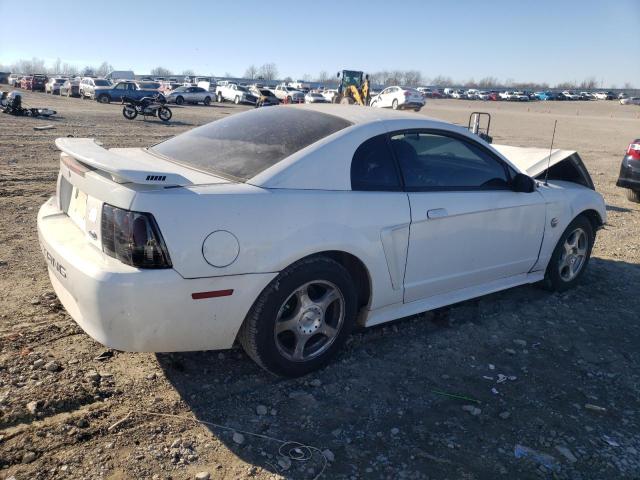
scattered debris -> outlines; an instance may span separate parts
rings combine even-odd
[[[616,440],[606,435],[603,435],[603,438],[605,442],[609,445],[613,447],[619,447],[620,445]]]
[[[130,417],[132,413],[131,411],[129,412],[128,412],[126,416],[116,422],[110,426],[109,426],[107,430],[110,431],[111,431],[117,428],[121,425],[125,423]]]
[[[48,125],[44,126],[39,126],[33,127],[34,130],[39,131],[55,129],[56,127],[53,125]]]
[[[244,444],[245,440],[245,439],[244,435],[238,432],[234,432],[232,438],[235,443],[239,445],[240,445]]]
[[[195,480],[209,480],[210,478],[210,473],[205,471],[201,472],[200,472],[195,475]]]
[[[564,446],[555,446],[556,450],[564,456],[570,463],[573,463],[577,462],[577,459],[570,449]]]
[[[481,409],[473,405],[464,405],[462,408],[463,410],[468,412],[472,415],[475,416],[480,415],[481,411]]]
[[[51,361],[47,363],[44,366],[45,369],[51,372],[56,372],[60,370],[61,368],[59,364],[55,361]]]
[[[602,407],[592,404],[586,404],[584,405],[585,409],[597,412],[604,413],[608,410],[604,407]]]
[[[556,458],[548,454],[543,453],[517,443],[514,448],[514,456],[519,459],[523,458],[528,459],[537,464],[541,465],[550,470],[555,471],[560,471],[560,466]]]
[[[94,360],[99,361],[103,361],[113,357],[114,354],[112,350],[106,350],[101,353],[98,356],[94,357]]]

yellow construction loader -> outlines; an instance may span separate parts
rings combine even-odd
[[[342,70],[342,72],[338,72],[337,76],[340,80],[338,87],[338,93],[333,98],[333,103],[348,104],[358,104],[364,106],[368,106],[370,101],[369,82],[369,75],[364,75],[362,71],[358,71]]]

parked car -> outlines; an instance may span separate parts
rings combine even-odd
[[[30,75],[26,75],[21,78],[20,83],[20,88],[28,90],[31,90],[31,88],[33,77]]]
[[[612,100],[616,97],[615,96],[612,92],[596,92],[594,95],[596,99],[601,100]]]
[[[640,138],[635,140],[629,145],[624,157],[623,158],[618,179],[616,185],[619,187],[626,189],[627,197],[631,202],[640,203]]]
[[[205,105],[210,105],[212,98],[212,93],[200,87],[189,87],[181,86],[183,87],[178,87],[167,94],[166,97],[167,102],[172,103],[176,103],[177,105],[181,105],[185,103],[190,103],[194,104],[201,103]]]
[[[60,86],[59,95],[65,95],[68,97],[72,97],[80,96],[80,93],[79,89],[80,85],[80,79],[76,78],[77,79],[68,79]]]
[[[258,97],[250,92],[248,88],[234,83],[222,84],[219,83],[216,88],[217,102],[231,101],[236,104],[247,103],[255,105],[258,100]]]
[[[305,94],[305,103],[330,103],[330,101],[325,98],[321,93],[315,92],[309,92]]]
[[[580,95],[572,91],[570,91],[566,90],[562,92],[566,100],[581,100]]]
[[[329,101],[331,103],[333,103],[335,97],[338,93],[337,89],[327,89],[322,92],[323,97]]]
[[[159,91],[165,95],[165,96],[169,94],[172,91],[177,88],[184,86],[182,83],[167,81],[166,82],[162,82]]]
[[[458,99],[465,99],[466,97],[466,93],[462,90],[455,90],[451,92],[451,98]]]
[[[138,81],[140,82],[136,82],[141,89],[152,90],[160,91],[160,89],[162,86],[162,82],[154,81]]]
[[[529,101],[530,99],[529,94],[528,96],[525,92],[519,91],[515,91],[509,93],[506,99],[510,101],[521,101],[519,102]]]
[[[60,89],[61,87],[67,79],[58,77],[59,78],[51,78],[46,82],[45,87],[45,93],[54,94],[60,95]]]
[[[539,91],[534,93],[536,99],[543,101],[555,100],[555,95],[553,92],[549,91]]]
[[[279,85],[274,89],[274,93],[279,100],[286,103],[303,103],[305,100],[305,94],[298,90],[293,87],[285,85]]]
[[[96,78],[90,77],[83,77],[80,82],[79,89],[80,97],[84,99],[84,98],[88,98],[95,99],[95,90],[102,88],[108,88],[112,86],[111,81],[107,79]]]
[[[475,95],[478,100],[482,100],[486,101],[491,99],[490,97],[490,93],[485,91],[478,91]]]
[[[499,101],[503,99],[500,97],[500,93],[496,91],[491,91],[489,94],[489,100],[494,101]]]
[[[626,92],[622,92],[618,94],[617,97],[619,100],[624,99],[629,97],[629,96]]]
[[[264,106],[269,106],[276,105],[280,104],[280,101],[275,95],[272,91],[264,87],[253,86],[249,88],[250,93],[257,97],[258,99],[255,105],[259,107]]]
[[[629,97],[621,99],[619,101],[621,105],[640,105],[640,97]]]
[[[29,75],[24,77],[21,81],[21,88],[32,91],[45,91],[45,85],[48,79],[45,75],[36,74],[38,75]]]
[[[583,100],[593,100],[596,98],[593,94],[589,92],[583,91],[584,92],[579,92],[580,99]]]
[[[586,169],[571,171],[572,159],[555,155],[551,167],[567,162],[546,184],[530,177],[545,173],[548,152],[516,147],[506,156],[462,127],[412,114],[339,105],[302,105],[277,108],[262,108],[228,116],[147,148],[106,150],[88,138],[59,138],[55,143],[62,152],[55,196],[42,205],[37,218],[38,236],[53,288],[66,310],[89,335],[110,348],[126,351],[165,352],[232,348],[237,339],[252,359],[273,374],[301,376],[328,364],[344,344],[355,325],[372,326],[508,288],[541,282],[551,290],[564,291],[578,284],[588,264],[597,231],[607,219],[604,200],[594,189]]]
[[[8,78],[8,85],[15,88],[20,87],[20,80],[22,76],[19,74],[10,74]]]
[[[143,89],[139,87],[137,83],[129,81],[122,81],[124,82],[119,82],[114,85],[104,86],[95,85],[91,98],[101,103],[109,103],[113,101],[117,101],[120,102],[125,96],[135,100],[139,100],[145,97],[152,97],[157,95],[161,95],[161,101],[164,101],[164,96],[155,89]]]
[[[398,86],[391,86],[386,88],[376,96],[372,97],[370,104],[373,107],[384,108],[388,107],[395,110],[402,109],[412,109],[418,112],[425,104],[425,100],[421,93],[412,88],[406,88]]]

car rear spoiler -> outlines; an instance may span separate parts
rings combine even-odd
[[[193,183],[183,176],[170,171],[171,164],[155,158],[151,155],[142,156],[132,159],[106,149],[97,144],[94,138],[75,138],[64,137],[56,139],[55,143],[58,149],[77,160],[77,161],[90,167],[110,174],[117,183],[130,183],[146,185],[173,186],[191,185]]]
[[[540,148],[518,147],[492,144],[492,146],[505,157],[527,174],[534,178],[543,179],[548,168],[549,174],[548,178],[551,180],[561,180],[573,182],[595,190],[593,182],[582,160],[576,151],[555,149],[551,150],[551,156],[548,149]]]

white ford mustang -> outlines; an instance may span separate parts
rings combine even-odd
[[[130,351],[183,351],[230,348],[237,338],[254,361],[275,374],[299,376],[328,363],[356,324],[371,326],[522,284],[541,282],[560,291],[576,283],[586,268],[597,231],[606,221],[605,207],[577,153],[554,150],[550,159],[544,150],[489,145],[465,129],[411,113],[337,105],[301,105],[247,111],[196,128],[150,148],[103,149],[92,139],[60,138],[55,143],[62,152],[56,194],[39,209],[37,229],[53,287],[68,312],[90,336],[109,347]],[[539,180],[550,164],[548,185]]]

